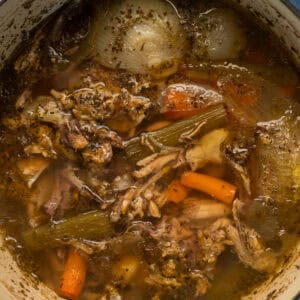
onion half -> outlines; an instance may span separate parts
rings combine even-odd
[[[223,60],[237,58],[241,50],[245,47],[246,41],[243,31],[239,23],[239,19],[231,10],[218,8],[219,9],[214,9],[200,15],[198,22],[198,29],[194,35],[193,54],[198,58],[207,58],[213,60]]]
[[[139,0],[125,0],[121,1],[115,1],[107,8],[96,8],[95,18],[92,27],[92,31],[89,40],[90,47],[96,55],[101,64],[112,69],[120,68],[136,74],[149,74],[155,77],[165,77],[176,72],[186,46],[186,38],[176,10],[169,2],[162,0],[153,0],[149,1]]]

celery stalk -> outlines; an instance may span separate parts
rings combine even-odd
[[[136,162],[156,152],[158,152],[168,147],[177,147],[180,143],[180,138],[184,135],[188,136],[188,133],[196,130],[197,126],[200,128],[196,135],[202,135],[214,129],[222,127],[226,124],[226,112],[223,104],[217,104],[196,115],[177,122],[154,132],[145,133],[126,142],[125,143],[125,150],[128,157],[131,161]],[[148,143],[144,143],[146,139]]]
[[[64,241],[72,239],[83,239],[100,240],[103,238],[113,235],[114,230],[107,213],[96,211],[90,211],[73,217],[64,219],[56,223],[49,223],[33,229],[30,229],[24,232],[23,237],[24,242],[27,247],[33,250],[40,250],[44,248],[60,246]]]

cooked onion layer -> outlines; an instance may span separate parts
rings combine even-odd
[[[141,0],[126,0],[122,1],[115,1],[107,12],[103,9],[97,11],[94,22],[90,39],[90,43],[100,62],[105,66],[113,69],[118,68],[125,69],[133,73],[142,74],[150,74],[156,77],[164,77],[176,72],[179,62],[182,57],[185,46],[185,36],[180,21],[179,17],[174,7],[168,2],[161,0],[157,0],[149,2]]]
[[[208,58],[212,60],[223,60],[237,58],[240,52],[245,47],[245,40],[244,33],[239,23],[238,17],[231,11],[227,9],[214,9],[202,14],[199,19],[198,29],[195,35],[194,39],[193,54],[198,58]]]

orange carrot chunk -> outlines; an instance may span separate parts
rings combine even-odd
[[[175,203],[179,203],[180,202],[186,198],[188,193],[187,189],[181,184],[179,180],[173,180],[166,190],[166,195],[168,200]]]
[[[161,111],[167,119],[171,120],[175,120],[192,116],[206,109],[209,105],[215,103],[220,99],[214,99],[213,93],[204,93],[202,87],[195,85],[190,85],[177,85],[169,86],[165,92],[162,98],[162,109]]]
[[[258,101],[259,95],[258,87],[256,87],[248,82],[242,82],[231,80],[233,81],[228,81],[222,82],[221,89],[222,92],[226,95],[231,97],[237,103],[251,106],[253,107]]]
[[[65,264],[59,293],[62,296],[72,300],[78,299],[80,295],[85,281],[86,275],[86,259],[78,252],[73,248],[71,248],[68,253],[68,256]]]
[[[227,204],[231,204],[233,201],[236,193],[237,187],[229,183],[217,178],[206,175],[193,172],[184,172],[181,178],[181,184],[187,187],[206,193],[215,198]]]

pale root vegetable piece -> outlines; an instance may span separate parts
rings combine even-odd
[[[230,205],[233,201],[236,193],[237,187],[231,184],[220,179],[205,175],[193,172],[184,172],[181,178],[181,184],[189,188],[191,188],[208,194],[214,198],[223,202]]]
[[[231,207],[225,204],[215,200],[195,197],[190,197],[192,198],[187,198],[183,201],[182,206],[182,212],[181,216],[187,220],[193,222],[191,221],[196,221],[210,219],[215,219],[225,217],[231,213]]]
[[[30,189],[32,186],[39,177],[43,172],[49,165],[50,164],[49,160],[46,159],[42,157],[32,157],[34,158],[23,159],[18,161],[17,163],[17,167],[22,177],[27,184]]]
[[[73,248],[71,248],[68,253],[67,259],[64,268],[61,285],[59,290],[59,294],[64,297],[68,299],[73,300],[78,299],[81,293],[83,286],[85,282],[87,266],[86,265],[86,261],[85,257],[78,252],[78,251]]]
[[[124,283],[129,283],[131,280],[136,274],[140,265],[140,263],[137,257],[133,255],[125,255],[122,257],[113,265],[112,269],[112,273],[114,277],[118,280],[123,282]]]
[[[153,123],[146,128],[146,131],[149,132],[155,131],[163,128],[171,124],[171,122],[169,121],[158,121],[154,123]]]
[[[179,180],[173,180],[166,190],[166,192],[165,193],[168,200],[175,203],[178,203],[182,201],[187,197],[188,191],[185,186],[182,185]]]

